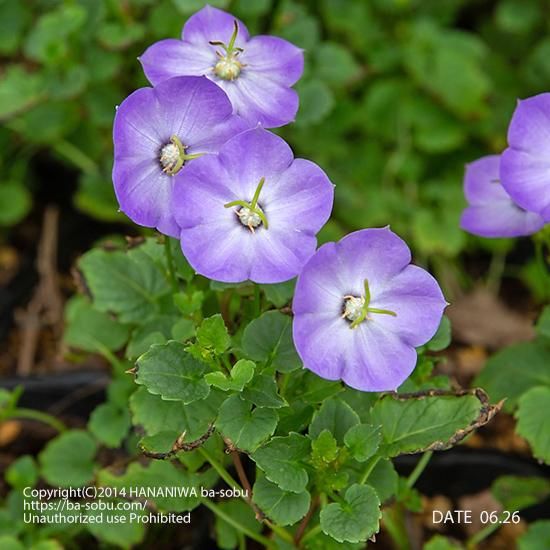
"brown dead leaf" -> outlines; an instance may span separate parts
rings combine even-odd
[[[508,308],[494,295],[484,288],[478,288],[471,293],[459,299],[448,308],[447,313],[451,321],[454,338],[458,341],[475,346],[480,346],[492,350],[496,350],[514,343],[533,339],[535,335],[532,321]]]

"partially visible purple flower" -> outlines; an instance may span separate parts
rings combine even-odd
[[[435,333],[441,321],[446,302],[436,280],[423,269],[410,264],[411,258],[410,251],[404,241],[388,228],[360,230],[350,234],[338,242],[324,244],[306,264],[298,278],[293,303],[293,335],[296,348],[306,368],[329,380],[342,380],[351,387],[365,391],[384,391],[397,389],[413,371],[417,360],[416,347],[425,344]]]
[[[185,75],[204,75],[218,84],[228,95],[236,113],[246,119],[251,128],[259,123],[268,128],[285,125],[294,119],[298,106],[298,95],[291,87],[302,75],[304,62],[302,50],[285,40],[271,36],[258,36],[251,38],[245,25],[230,14],[207,5],[187,20],[183,28],[182,40],[172,39],[162,40],[150,46],[140,58],[146,76],[153,85],[171,77]]]
[[[155,227],[164,234],[174,237],[180,232],[171,213],[171,196],[175,182],[185,184],[185,171],[190,161],[203,154],[216,152],[224,142],[246,128],[246,123],[239,117],[232,114],[232,106],[223,91],[204,77],[180,77],[165,81],[155,88],[141,88],[127,97],[117,109],[113,128],[114,152],[113,181],[116,195],[121,209],[133,222],[146,227]]]
[[[242,133],[228,141],[220,150],[218,155],[208,155],[194,161],[187,170],[185,185],[175,187],[173,199],[174,216],[181,229],[180,239],[182,251],[193,268],[200,274],[212,279],[225,282],[238,282],[249,280],[259,283],[273,283],[285,281],[295,277],[316,249],[316,234],[328,219],[333,205],[333,186],[324,172],[314,163],[301,159],[294,159],[292,151],[283,139],[261,128],[256,128]]]
[[[550,221],[550,93],[543,93],[518,102],[508,130],[508,142],[509,146],[502,154],[500,170],[500,181],[508,193],[517,204],[529,211],[539,213],[546,221]]]
[[[481,158],[467,165],[464,180],[464,192],[469,205],[461,215],[461,228],[471,233],[484,237],[515,237],[533,234],[543,227],[544,221],[540,215],[527,211],[515,204],[501,184],[499,175],[500,155],[489,155]]]

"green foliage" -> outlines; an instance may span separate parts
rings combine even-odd
[[[550,493],[550,480],[544,478],[534,477],[502,476],[495,481],[491,487],[491,491],[494,497],[503,505],[504,509],[511,511],[520,510],[526,508],[544,500]]]
[[[517,426],[517,433],[526,439],[531,445],[535,458],[550,464],[550,439],[547,437],[550,432],[550,418],[545,413],[550,405],[550,386],[540,386],[531,388],[520,397],[515,415],[518,421]]]
[[[543,550],[547,548],[550,543],[550,520],[540,520],[531,524],[526,532],[519,537],[518,542],[518,546],[519,550]]]

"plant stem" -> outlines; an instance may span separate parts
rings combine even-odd
[[[50,426],[60,433],[66,431],[66,426],[56,418],[44,412],[32,409],[22,408],[16,408],[10,412],[9,416],[13,418],[29,419],[41,422]]]
[[[302,539],[302,543],[303,543],[311,538],[312,538],[321,532],[321,526],[322,525],[318,524],[308,531]]]
[[[173,290],[173,292],[178,292],[179,290],[175,269],[173,257],[171,249],[170,238],[165,236],[164,245],[165,255],[167,263],[169,280]]]
[[[501,521],[506,519],[505,512],[501,512],[498,517],[498,521],[489,524],[475,534],[466,541],[466,548],[469,550],[473,550],[477,545],[488,537],[502,525]]]
[[[240,532],[268,548],[274,548],[275,546],[274,542],[266,537],[256,533],[240,523],[231,516],[227,514],[215,504],[206,498],[202,498],[201,501],[206,507],[210,509],[213,513]]]
[[[204,447],[199,447],[197,450],[211,465],[225,482],[232,488],[242,489],[238,482],[231,476],[224,466],[217,461],[209,452],[204,449]]]
[[[361,485],[366,483],[367,480],[370,475],[381,458],[381,456],[379,455],[375,455],[368,461],[364,471],[361,477],[359,482]]]
[[[94,160],[87,155],[73,144],[65,140],[61,140],[52,145],[54,151],[64,157],[83,172],[89,174],[94,175],[98,173],[99,171],[98,167]]]
[[[409,476],[406,483],[408,488],[412,488],[428,464],[433,454],[433,451],[426,451],[422,456]]]

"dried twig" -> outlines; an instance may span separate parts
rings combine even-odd
[[[39,276],[39,281],[32,298],[25,311],[17,313],[17,322],[21,327],[22,337],[18,359],[17,373],[22,376],[28,376],[33,369],[38,341],[42,327],[49,326],[53,328],[56,338],[60,337],[62,329],[63,307],[63,301],[58,283],[57,265],[57,250],[59,210],[54,206],[48,206],[44,213],[42,231],[37,254],[37,269]]]
[[[294,536],[294,542],[296,546],[298,546],[313,515],[315,511],[319,504],[319,495],[316,495],[311,502],[310,508],[307,513],[302,520],[298,527]]]
[[[212,423],[205,433],[197,439],[187,443],[184,441],[186,432],[183,432],[175,441],[170,451],[162,453],[159,453],[148,451],[142,447],[140,449],[145,456],[155,459],[163,460],[171,458],[176,454],[181,451],[189,452],[199,447],[211,436],[214,431],[214,426]]]

